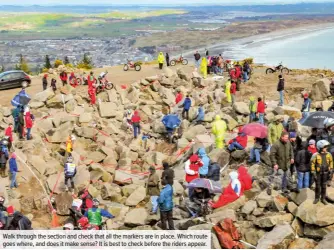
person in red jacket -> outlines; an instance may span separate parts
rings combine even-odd
[[[317,153],[318,152],[316,146],[316,141],[312,139],[309,141],[308,151],[312,153],[313,154]]]
[[[91,105],[95,105],[96,103],[96,90],[95,83],[96,85],[96,80],[93,74],[93,72],[90,72],[90,74],[87,78],[88,86],[88,93],[91,101],[90,103]]]
[[[60,75],[60,78],[63,84],[63,86],[67,85],[68,77],[66,72],[64,71],[62,71]]]
[[[228,148],[230,151],[239,150],[243,150],[247,147],[248,137],[248,136],[243,133],[242,132],[242,127],[239,127],[239,129],[238,136],[235,138],[229,141],[229,145]]]
[[[26,112],[25,117],[25,123],[27,131],[26,137],[27,135],[27,140],[31,140],[32,138],[31,134],[31,130],[33,126],[33,122],[31,113],[30,112],[31,111]]]
[[[242,190],[245,191],[250,190],[252,187],[253,178],[252,177],[248,172],[247,168],[245,166],[241,166],[238,168],[238,172],[239,176],[238,178],[241,184]]]
[[[189,183],[194,180],[199,178],[199,168],[203,166],[203,164],[200,158],[197,154],[193,154],[185,164],[186,177],[185,179],[187,183]]]
[[[236,98],[236,93],[237,89],[236,80],[232,80],[230,90],[230,92],[232,100],[232,106],[235,102]]]
[[[236,74],[236,83],[237,87],[236,90],[239,91],[240,91],[240,86],[242,79],[242,68],[240,64],[239,63],[238,61],[236,65],[235,64]]]
[[[261,97],[259,97],[258,100],[257,108],[257,112],[259,119],[259,124],[260,122],[263,126],[264,125],[264,121],[265,107],[266,109],[265,104]]]
[[[179,89],[177,92],[175,101],[176,103],[177,104],[182,101],[183,97],[182,93]]]
[[[10,150],[12,145],[13,139],[13,124],[11,121],[5,131],[5,137],[6,135],[9,139],[8,140],[8,150]]]
[[[230,78],[232,79],[236,79],[236,69],[234,68],[232,68],[229,73],[230,74]]]
[[[140,123],[141,119],[139,115],[139,112],[136,110],[133,115],[131,119],[132,124],[133,126],[134,138],[136,139],[138,134],[140,134]]]

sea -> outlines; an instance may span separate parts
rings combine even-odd
[[[308,32],[306,31],[296,35],[287,35],[272,37],[268,36],[264,38],[258,39],[242,44],[237,44],[229,46],[223,53],[224,57],[239,60],[250,57],[253,57],[256,63],[274,66],[282,62],[284,66],[294,69],[307,69],[314,68],[334,70],[334,27],[323,30],[312,31]]]

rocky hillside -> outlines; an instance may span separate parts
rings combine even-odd
[[[18,174],[19,189],[9,190],[9,179],[0,179],[0,192],[5,195],[7,202],[30,217],[33,222],[33,228],[51,229],[50,212],[48,201],[51,193],[55,200],[57,213],[61,222],[65,220],[72,202],[72,196],[65,191],[63,171],[66,138],[73,133],[78,137],[74,145],[73,157],[79,169],[75,179],[76,192],[87,187],[91,195],[100,199],[102,206],[109,210],[116,218],[108,221],[108,229],[159,229],[159,215],[149,215],[151,203],[146,195],[145,184],[149,166],[155,166],[160,175],[163,160],[169,162],[174,168],[175,173],[174,190],[174,216],[176,228],[184,230],[211,229],[212,225],[228,217],[232,218],[241,232],[243,240],[260,248],[313,248],[325,237],[319,246],[333,242],[333,237],[329,233],[334,231],[334,205],[312,205],[314,191],[306,189],[297,195],[293,193],[287,198],[274,191],[269,197],[262,187],[268,184],[269,167],[264,164],[250,166],[248,171],[259,179],[253,183],[253,188],[235,202],[215,210],[208,217],[208,222],[190,218],[189,214],[181,209],[184,199],[187,194],[184,184],[184,161],[200,147],[204,147],[212,160],[219,162],[222,167],[229,162],[230,154],[222,150],[215,149],[210,124],[217,113],[227,122],[229,131],[225,139],[233,138],[236,126],[247,123],[249,114],[247,100],[250,94],[259,94],[258,78],[252,79],[248,86],[243,86],[237,103],[232,107],[225,102],[224,81],[222,77],[203,79],[196,73],[188,74],[179,69],[177,73],[167,68],[162,75],[143,78],[126,88],[116,85],[115,89],[99,94],[99,104],[95,107],[89,107],[87,90],[65,87],[55,94],[51,89],[36,94],[30,104],[31,109],[36,118],[31,141],[20,141],[14,136],[14,147],[19,159],[19,168],[23,171]],[[161,120],[169,105],[172,110],[177,109],[174,105],[176,89],[191,95],[193,106],[190,111],[190,121],[182,120],[183,135],[174,146],[165,142],[165,129]],[[268,100],[266,120],[270,121],[277,115],[301,117],[299,93],[312,84],[303,87],[295,86],[288,87],[289,94],[295,97],[296,101],[290,101],[289,106],[277,107],[277,102]],[[139,110],[142,121],[142,131],[152,135],[145,150],[140,138],[134,140],[124,121],[124,114],[127,109]],[[319,101],[329,96],[329,80],[323,79],[316,82],[318,76],[303,75],[290,77],[303,77],[309,82],[313,81],[312,96]],[[233,153],[229,167],[223,172],[221,180],[223,187],[229,183],[228,173],[246,160],[252,142],[251,139],[247,150]],[[206,112],[204,125],[194,125],[191,121],[195,118],[199,104],[203,104]],[[10,107],[0,107],[1,129],[12,120]],[[220,248],[217,237],[212,233],[212,248]],[[307,137],[310,129],[300,127],[301,136]],[[329,188],[329,196],[334,198],[334,188]],[[268,164],[268,155],[263,155],[262,160]],[[258,76],[263,78],[275,76]]]

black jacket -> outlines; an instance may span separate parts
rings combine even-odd
[[[334,85],[332,82],[330,85],[330,92],[331,96],[334,96]]]
[[[44,79],[41,81],[43,81],[43,85],[47,86],[48,83],[46,78],[42,78]]]
[[[278,86],[277,87],[277,91],[283,91],[284,89],[284,82],[285,84],[284,79],[279,79]]]
[[[333,112],[334,110],[334,101],[333,104],[329,107],[328,111],[329,111]],[[334,95],[334,93],[332,94],[330,95]],[[331,89],[331,91],[332,91],[332,90]]]
[[[312,153],[307,150],[307,145],[305,142],[303,145],[304,148],[298,151],[297,154],[295,158],[295,165],[298,172],[310,172],[310,168],[311,166],[310,162],[312,155]]]
[[[174,177],[174,170],[169,167],[167,168],[165,168],[162,174],[161,180],[164,181],[162,180],[166,180],[168,184],[173,185]]]
[[[220,168],[221,168],[219,164],[217,163],[210,163],[208,171],[207,178],[214,181],[219,181],[220,179]]]

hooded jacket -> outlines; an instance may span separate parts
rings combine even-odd
[[[255,98],[254,97],[250,97],[249,100],[250,100],[249,107],[249,111],[252,113],[256,113],[256,109]]]
[[[252,177],[248,172],[247,168],[243,166],[240,166],[238,169],[238,173],[239,177],[238,178],[241,184],[242,190],[243,192],[252,188]]]
[[[155,170],[153,170],[153,172],[149,175],[147,185],[147,194],[151,196],[159,196],[159,178]]]
[[[235,141],[236,142],[240,144],[244,149],[247,147],[248,140],[248,136],[247,135],[243,133],[239,133],[237,137],[229,141],[229,145],[230,144]]]
[[[271,145],[278,141],[284,129],[284,128],[281,122],[280,121],[277,125],[274,121],[274,123],[271,123],[268,128],[268,140]]]
[[[198,114],[195,120],[196,121],[203,121],[205,116],[204,108],[203,107],[199,107],[198,110]]]
[[[199,178],[199,168],[203,166],[203,163],[198,161],[200,159],[198,155],[195,154],[190,157],[190,159],[185,164],[186,178],[186,182],[190,183],[192,181],[198,178]]]
[[[284,79],[279,79],[279,81],[277,87],[277,91],[283,91],[284,89],[285,82]]]
[[[273,166],[277,164],[282,171],[287,171],[290,167],[291,163],[291,159],[294,159],[294,155],[293,148],[290,142],[291,141],[284,143],[280,140],[278,140],[271,148],[270,154],[270,158],[272,165]]]
[[[9,137],[9,141],[12,142],[13,142],[13,132],[11,127],[10,126],[6,128],[5,132],[5,136],[8,136]]]
[[[216,137],[220,137],[224,138],[227,128],[226,122],[222,120],[220,116],[218,115],[216,115],[215,120],[216,121],[212,122],[212,132]]]
[[[163,64],[165,60],[165,58],[162,52],[160,52],[158,58],[158,62],[159,64]]]
[[[295,165],[298,172],[304,172],[302,173],[309,172],[310,172],[311,168],[311,166],[310,161],[313,154],[308,150],[307,149],[307,143],[305,142],[303,142],[302,147],[303,145],[303,149],[299,150],[297,153],[295,160]]]
[[[33,121],[32,121],[30,112],[27,112],[25,115],[25,122],[26,128],[32,128],[33,126]]]
[[[207,72],[208,62],[206,58],[204,57],[203,56],[200,66],[201,75],[202,73],[205,78],[207,76]]]
[[[191,106],[192,103],[190,98],[188,97],[186,97],[183,104],[184,110],[189,110]]]
[[[163,180],[167,181],[168,184],[173,185],[174,179],[174,170],[170,168],[170,166],[166,164],[166,165],[162,166],[164,167],[164,172],[163,170],[161,178],[162,182]]]
[[[134,115],[132,116],[131,121],[133,123],[138,123],[142,120],[141,119],[139,115],[139,113],[136,109],[136,111],[134,111]]]
[[[175,104],[176,103],[177,104],[182,101],[183,97],[182,93],[180,92],[176,94]]]
[[[200,148],[198,152],[198,154],[202,161],[203,165],[204,166],[200,167],[199,172],[200,175],[205,175],[205,177],[208,173],[210,163],[210,159],[207,155],[205,149],[206,148]]]
[[[161,191],[158,199],[158,203],[159,205],[160,211],[166,212],[174,210],[173,209],[173,188],[171,185],[167,184]]]
[[[265,103],[263,101],[259,101],[261,102],[258,102],[257,107],[257,113],[259,113],[264,114],[265,112]]]

